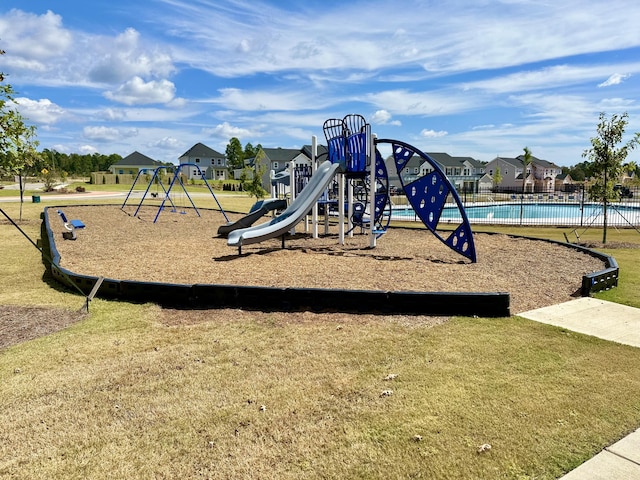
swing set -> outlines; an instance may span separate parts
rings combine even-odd
[[[149,194],[153,197],[157,197],[158,193],[157,188],[155,193],[150,193],[151,188],[154,183],[161,188],[164,195],[157,212],[152,223],[156,223],[167,202],[171,205],[171,212],[175,213],[179,210],[171,195],[172,191],[176,185],[179,185],[182,194],[186,197],[196,213],[200,217],[200,213],[188,192],[181,177],[181,170],[186,167],[194,167],[197,171],[199,176],[207,187],[208,190],[227,222],[229,221],[227,216],[206,178],[205,174],[201,169],[199,165],[190,163],[185,163],[177,166],[175,173],[167,189],[162,182],[160,174],[161,170],[166,170],[167,167],[160,167],[153,169],[140,169],[121,207],[123,211],[133,191],[141,176],[152,170],[153,173],[139,202],[133,216],[137,216],[145,200]],[[186,213],[184,210],[179,213]]]

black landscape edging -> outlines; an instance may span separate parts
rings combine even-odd
[[[545,239],[533,237],[516,235],[509,235],[510,237],[542,241],[574,249],[602,260],[607,267],[603,270],[582,275],[581,296],[587,297],[596,292],[612,288],[618,286],[619,268],[617,262],[613,256],[579,245],[550,239]],[[493,232],[481,232],[484,233],[495,233]]]

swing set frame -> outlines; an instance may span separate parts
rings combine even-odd
[[[156,223],[168,200],[172,208],[171,212],[177,212],[178,210],[170,194],[177,183],[196,213],[200,217],[200,213],[188,192],[180,175],[183,167],[195,167],[197,171],[227,222],[230,222],[225,212],[217,198],[211,186],[207,180],[205,174],[201,169],[199,165],[191,163],[185,163],[177,166],[174,174],[168,188],[165,187],[160,178],[160,172],[168,167],[158,167],[154,169],[151,177],[136,209],[133,216],[137,216],[154,182],[162,188],[164,194],[158,210],[152,223]],[[150,169],[144,168],[139,170],[137,175],[120,209],[124,209],[141,175],[147,174]]]

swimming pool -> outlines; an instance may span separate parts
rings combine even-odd
[[[496,224],[537,225],[572,226],[595,226],[603,224],[603,204],[586,203],[582,205],[578,203],[516,203],[506,202],[498,204],[475,204],[466,206],[465,211],[470,223]],[[608,205],[608,224],[614,226],[640,226],[640,207],[616,203]],[[412,207],[394,207],[391,216],[391,220],[420,221]],[[460,222],[461,218],[457,208],[453,206],[445,206],[440,219],[441,222]]]

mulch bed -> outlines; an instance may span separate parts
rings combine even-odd
[[[605,265],[598,259],[570,248],[541,241],[486,234],[475,234],[478,262],[474,264],[449,249],[424,228],[413,229],[393,228],[380,238],[375,249],[369,249],[369,237],[358,234],[346,240],[345,245],[338,245],[335,226],[330,227],[330,235],[315,239],[305,232],[303,223],[296,227],[297,234],[287,239],[284,251],[279,239],[244,247],[242,256],[216,234],[218,226],[225,222],[221,212],[202,210],[199,218],[192,209],[179,213],[162,212],[156,224],[152,223],[158,208],[143,208],[137,218],[115,206],[71,206],[63,208],[69,219],[81,219],[87,227],[78,231],[77,241],[62,240],[62,224],[53,211],[50,216],[62,266],[76,273],[119,279],[191,284],[196,283],[410,291],[453,292],[510,292],[511,312],[516,313],[570,300],[579,293],[583,274],[604,269]],[[10,306],[0,306],[0,349],[63,329],[84,318],[86,314],[57,308]],[[361,323],[380,321],[376,315],[318,314],[309,312],[279,313],[280,322],[323,321]],[[208,312],[164,310],[160,321],[167,326],[178,326],[212,320]],[[406,326],[433,326],[447,320],[442,317],[391,315],[384,318]],[[220,316],[242,320],[249,313],[238,310],[220,310]],[[257,321],[273,321],[273,314],[251,313],[251,318]],[[232,220],[241,216],[229,214]]]
[[[478,261],[474,264],[448,248],[424,227],[417,229],[392,228],[378,240],[376,249],[369,249],[369,237],[358,233],[340,246],[334,226],[328,235],[315,239],[305,232],[303,223],[296,227],[297,234],[287,239],[283,250],[280,239],[272,239],[259,244],[244,246],[240,256],[236,247],[228,247],[226,239],[217,237],[217,229],[225,220],[219,211],[200,210],[200,218],[190,208],[181,213],[162,212],[157,222],[152,223],[158,208],[143,208],[136,217],[116,206],[65,206],[66,217],[81,219],[86,225],[75,241],[62,240],[60,219],[52,215],[51,221],[62,266],[76,273],[116,279],[187,284],[201,283],[285,287],[329,288],[400,291],[455,292],[509,292],[511,296],[511,312],[516,313],[569,300],[580,290],[583,275],[606,268],[601,260],[570,248],[542,241],[487,234],[474,234]]]

